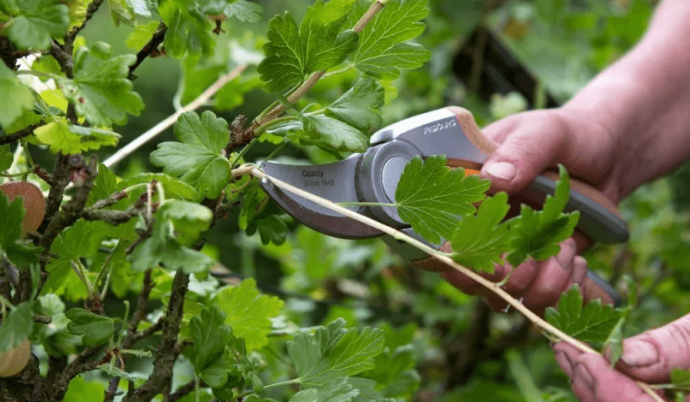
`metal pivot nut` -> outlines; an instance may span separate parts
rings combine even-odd
[[[402,173],[408,162],[415,156],[422,156],[421,151],[409,142],[402,140],[394,140],[368,149],[363,156],[357,168],[356,181],[356,188],[359,199],[366,202],[390,204],[395,203],[395,192]],[[381,222],[393,227],[400,228],[408,225],[399,217],[396,207],[369,207],[371,213]]]

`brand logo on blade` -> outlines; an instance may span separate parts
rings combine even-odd
[[[431,124],[423,128],[423,134],[426,135],[441,131],[457,126],[457,120],[455,118],[445,121]]]
[[[335,185],[334,179],[324,179],[324,175],[323,171],[317,170],[302,170],[302,176],[306,179],[302,182],[304,182],[304,187],[326,187]]]
[[[307,177],[314,177],[323,178],[323,172],[318,170],[302,170],[302,176],[306,178]]]

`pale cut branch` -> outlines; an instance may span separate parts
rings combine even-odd
[[[121,161],[133,153],[142,146],[160,134],[175,123],[180,116],[186,112],[195,110],[203,105],[217,92],[226,84],[240,75],[246,68],[247,64],[241,64],[230,72],[222,76],[194,100],[170,116],[153,127],[119,150],[113,155],[104,161],[105,166],[110,167]]]
[[[298,88],[286,98],[291,105],[295,103],[310,91],[313,86],[326,74],[327,70],[323,70],[314,73]],[[360,33],[366,26],[387,4],[388,0],[379,0],[374,3],[355,25],[351,30]],[[280,104],[268,113],[257,120],[253,121],[250,128],[254,130],[259,127],[275,119],[287,109],[284,105]]]
[[[543,319],[530,310],[519,301],[510,295],[497,284],[486,279],[474,271],[459,264],[450,258],[397,230],[356,212],[352,211],[333,202],[300,189],[280,180],[268,175],[254,166],[245,165],[233,171],[233,177],[249,174],[255,177],[268,180],[278,187],[353,219],[377,229],[391,236],[397,240],[403,241],[426,252],[431,256],[476,281],[500,297],[530,320],[535,326],[568,343],[585,353],[601,354],[586,344],[566,334]],[[637,382],[638,386],[656,401],[665,402],[647,383]]]

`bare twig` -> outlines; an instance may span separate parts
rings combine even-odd
[[[253,176],[267,179],[280,188],[295,194],[324,207],[377,229],[391,236],[397,240],[403,241],[415,247],[428,253],[434,258],[474,280],[500,297],[518,311],[540,329],[586,353],[601,354],[588,345],[570,336],[547,322],[529,309],[495,283],[490,281],[477,273],[455,262],[452,258],[435,250],[397,230],[383,224],[375,220],[341,206],[328,200],[307,192],[266,174],[254,166],[244,166],[233,172],[233,176],[247,171]],[[638,382],[638,386],[657,401],[664,402],[646,383]]]
[[[129,156],[142,146],[157,136],[170,126],[172,126],[183,113],[194,110],[205,104],[208,100],[226,84],[241,74],[247,66],[245,63],[233,69],[230,73],[222,76],[193,101],[153,127],[119,150],[113,155],[103,162],[108,167],[112,166]]]

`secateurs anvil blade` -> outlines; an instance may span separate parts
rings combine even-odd
[[[322,165],[288,165],[271,162],[262,163],[262,168],[267,174],[308,192],[338,203],[360,202],[390,204],[395,202],[395,194],[400,177],[407,163],[415,156],[425,157],[446,154],[449,166],[479,170],[485,161],[497,148],[497,144],[484,137],[470,112],[458,107],[447,107],[406,119],[379,130],[371,138],[371,145],[364,153],[354,154],[343,161]],[[431,262],[426,253],[393,239],[382,232],[287,191],[283,191],[264,178],[261,184],[265,191],[289,214],[302,223],[322,233],[339,238],[359,239],[383,236],[388,245],[418,266],[429,269]],[[573,179],[571,183],[571,194],[566,211],[580,210],[581,215],[577,230],[591,239],[605,243],[627,242],[629,235],[626,223],[622,219],[613,203],[591,186]],[[348,208],[370,217],[423,241],[399,216],[395,207],[377,207],[354,206]],[[554,194],[556,173],[546,172],[534,180],[519,196],[532,203],[542,205],[546,194]],[[621,298],[608,282],[589,271],[584,288],[590,298],[600,298],[608,304],[620,304]],[[433,248],[448,250],[449,245],[437,244]]]

